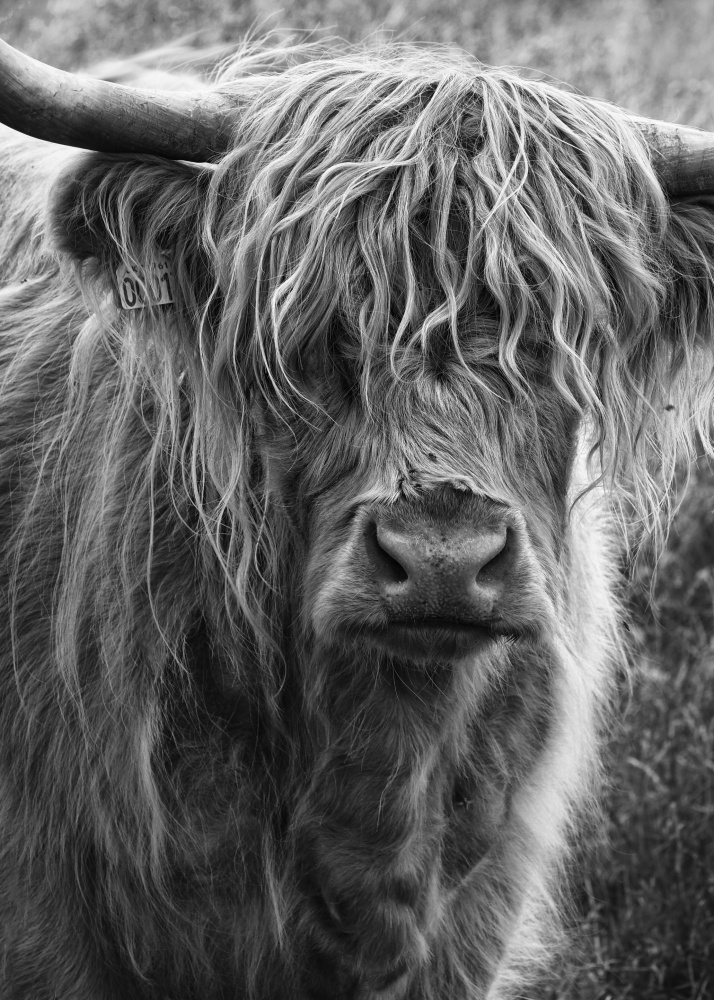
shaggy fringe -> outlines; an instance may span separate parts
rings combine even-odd
[[[463,354],[488,319],[498,323],[497,360],[487,344],[485,362],[496,362],[512,393],[537,410],[523,355],[535,350],[563,398],[594,427],[593,442],[605,482],[625,491],[640,522],[656,532],[678,453],[688,460],[694,433],[709,443],[712,395],[710,203],[668,205],[651,167],[646,146],[623,111],[448,54],[396,49],[348,52],[341,58],[297,63],[221,86],[238,96],[243,108],[235,148],[221,161],[212,186],[204,240],[214,256],[227,302],[210,375],[227,372],[235,393],[248,370],[268,406],[297,403],[294,373],[307,355],[328,351],[335,325],[349,341],[365,401],[378,394],[372,379],[372,362],[387,351],[396,378],[415,378],[447,338],[479,390],[498,395]],[[245,71],[241,60],[224,71],[224,81]],[[227,331],[249,332],[247,344],[237,344]]]

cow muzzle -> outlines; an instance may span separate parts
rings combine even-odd
[[[386,614],[385,627],[373,634],[377,641],[392,652],[405,653],[411,658],[465,655],[509,630],[501,618],[508,587],[515,583],[519,558],[519,546],[516,532],[503,517],[493,512],[487,518],[482,511],[483,504],[475,503],[467,494],[461,502],[460,517],[445,515],[433,502],[422,509],[396,506],[373,517],[365,527],[364,544],[372,577]],[[479,510],[475,518],[467,514],[475,508]]]
[[[523,595],[534,593],[525,525],[516,513],[480,496],[445,486],[408,499],[363,510],[353,523],[349,541],[341,550],[335,576],[320,583],[318,635],[328,631],[410,661],[460,660],[496,643],[517,638],[530,628],[523,612]]]

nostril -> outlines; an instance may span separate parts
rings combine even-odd
[[[387,583],[403,583],[407,581],[409,574],[397,557],[398,554],[391,545],[394,555],[388,551],[389,538],[381,537],[376,523],[370,522],[367,527],[365,537],[368,553],[380,579]]]
[[[486,582],[500,575],[505,568],[509,560],[509,554],[513,544],[511,530],[504,527],[502,529],[483,536],[480,540],[480,549],[474,562],[477,576]]]

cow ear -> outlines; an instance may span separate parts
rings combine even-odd
[[[200,245],[201,221],[210,174],[209,167],[145,156],[124,156],[90,153],[77,158],[56,183],[51,198],[51,224],[54,247],[78,263],[84,282],[117,287],[117,272],[126,267],[145,274],[161,260],[168,260],[174,272],[176,285],[200,295],[200,289],[212,287],[208,260]]]

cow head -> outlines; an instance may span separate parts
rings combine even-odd
[[[85,154],[70,164],[51,195],[54,245],[74,263],[96,313],[82,349],[99,365],[114,357],[120,373],[104,454],[110,462],[131,393],[146,390],[147,474],[193,528],[192,557],[201,585],[191,608],[214,638],[213,679],[227,701],[259,703],[281,764],[261,789],[273,809],[273,861],[253,861],[276,906],[275,942],[287,926],[307,992],[319,996],[402,996],[417,976],[486,987],[567,825],[569,812],[588,792],[608,664],[618,653],[617,608],[610,592],[613,530],[597,485],[616,486],[640,517],[653,519],[671,478],[674,452],[705,422],[711,387],[712,231],[706,203],[669,203],[653,166],[686,188],[669,150],[671,131],[638,125],[613,108],[467,62],[400,53],[269,65],[247,75],[239,61],[212,96],[172,110],[185,124],[215,104],[221,125],[195,146],[151,146],[151,152],[202,160],[217,146],[221,156],[196,165],[126,152]],[[168,255],[178,289],[173,305],[120,311],[114,286],[120,266],[148,271]],[[117,136],[94,143],[83,124],[79,136],[100,149],[122,148]],[[161,552],[169,564],[181,558],[167,545]],[[79,421],[86,391],[74,403]]]

